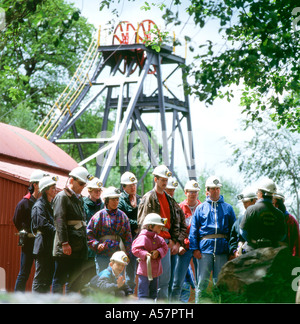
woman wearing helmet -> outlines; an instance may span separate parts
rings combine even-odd
[[[54,260],[52,255],[53,245],[53,241],[55,233],[55,229],[53,217],[53,211],[51,203],[57,192],[56,187],[56,183],[59,177],[44,176],[39,182],[39,189],[42,195],[33,206],[31,215],[32,221],[31,225],[33,233],[35,234],[33,253],[35,257],[35,274],[32,286],[32,290],[35,292],[44,293],[49,293],[54,271]]]
[[[106,268],[113,253],[119,250],[124,250],[128,255],[131,249],[132,238],[129,220],[125,213],[118,209],[118,206],[120,194],[120,190],[113,187],[108,187],[103,194],[105,208],[96,213],[91,219],[88,224],[87,229],[88,246],[94,251],[96,252],[95,261],[97,275]]]

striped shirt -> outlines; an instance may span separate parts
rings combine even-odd
[[[117,235],[121,237],[125,246],[127,254],[131,251],[132,238],[129,220],[125,213],[118,209],[114,210],[109,210],[105,208],[95,214],[91,219],[87,227],[87,232],[88,246],[98,254],[105,256],[110,256],[116,251],[120,250],[119,245],[119,241],[109,239],[104,241],[100,238],[106,235]],[[106,246],[104,250],[100,252],[97,249],[99,244],[104,243],[102,242],[106,242]]]

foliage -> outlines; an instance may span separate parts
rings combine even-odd
[[[18,127],[25,129],[29,131],[34,132],[37,127],[37,124],[34,119],[30,107],[26,106],[21,103],[12,111],[9,117],[9,124]]]
[[[212,104],[216,98],[226,98],[229,102],[234,95],[230,87],[234,85],[243,87],[242,103],[244,107],[243,111],[249,120],[257,119],[263,121],[263,111],[268,110],[271,114],[272,120],[276,122],[278,127],[285,126],[291,130],[300,132],[300,109],[299,105],[300,77],[299,55],[300,51],[300,29],[297,25],[300,19],[299,14],[299,0],[264,0],[260,1],[254,0],[226,0],[222,1],[206,0],[195,0],[187,1],[178,0],[170,2],[170,6],[161,6],[159,1],[146,2],[142,9],[149,10],[151,6],[158,7],[162,10],[166,24],[172,24],[176,26],[182,24],[179,13],[186,12],[204,32],[207,25],[212,20],[219,24],[219,34],[225,39],[222,47],[210,40],[205,44],[200,44],[197,50],[190,46],[191,51],[195,51],[194,61],[186,67],[186,74],[192,80],[186,89],[187,93],[195,95],[208,106]],[[107,0],[101,2],[100,10],[105,7],[109,8],[112,3],[120,3],[120,0]],[[192,39],[188,35],[184,38],[188,41]]]
[[[78,65],[90,42],[94,28],[86,22],[86,18],[80,17],[80,12],[72,5],[67,4],[62,0],[38,0],[24,1],[0,0],[0,7],[5,10],[5,16],[6,28],[0,32],[0,100],[2,104],[0,108],[0,118],[2,122],[10,123],[10,118],[15,110],[19,109],[19,104],[30,110],[35,121],[41,121],[46,112],[65,87],[69,76],[73,74]]]
[[[291,213],[294,213],[299,222],[300,212],[300,198],[299,194],[300,182],[300,149],[299,151],[300,138],[298,134],[294,134],[287,129],[282,127],[280,133],[271,121],[267,122],[267,116],[264,118],[265,122],[263,126],[257,121],[252,123],[246,123],[245,128],[251,127],[254,131],[255,135],[250,141],[245,141],[239,144],[230,145],[234,155],[228,160],[229,164],[237,164],[241,173],[246,181],[257,181],[261,176],[266,176],[272,179],[277,185],[279,191],[283,191],[290,206],[287,206]]]
[[[208,17],[219,20],[220,26],[220,32],[226,41],[226,49],[220,53],[215,53],[211,41],[206,46],[206,51],[201,57],[200,66],[194,64],[193,67],[189,67],[189,72],[194,76],[195,82],[191,87],[190,92],[196,94],[208,104],[212,104],[215,98],[219,96],[226,96],[229,101],[233,93],[228,91],[221,90],[233,84],[238,85],[243,82],[245,89],[243,95],[244,112],[254,119],[262,120],[263,116],[261,112],[267,109],[272,111],[272,119],[278,122],[278,127],[285,125],[293,131],[300,131],[299,119],[300,115],[298,96],[300,88],[299,51],[300,47],[299,34],[292,27],[294,18],[292,14],[293,9],[300,4],[295,1],[273,1],[269,0],[257,1],[252,0],[244,1],[237,0],[217,1],[206,1],[192,0],[188,10],[189,14],[193,16],[195,23],[201,27],[205,25]]]
[[[299,117],[300,119],[299,96],[300,84],[299,79],[300,75],[299,54],[300,47],[299,32],[293,29],[293,18],[292,11],[300,4],[296,1],[280,0],[276,1],[268,0],[258,1],[252,0],[244,1],[236,0],[216,1],[192,0],[188,10],[197,25],[204,27],[208,18],[217,19],[220,24],[219,31],[226,41],[226,50],[215,53],[214,44],[210,41],[205,45],[199,45],[207,50],[201,55],[197,55],[198,62],[188,67],[188,73],[193,75],[195,81],[188,92],[195,94],[208,105],[213,103],[216,98],[226,96],[229,102],[233,95],[232,91],[227,90],[230,85],[237,85],[244,84],[243,102],[244,108],[243,112],[250,116],[252,120],[257,119],[262,121],[263,117],[262,112],[267,109],[272,112],[271,118],[278,123],[278,127],[285,125],[291,130],[300,132]]]

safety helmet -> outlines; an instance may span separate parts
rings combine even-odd
[[[120,189],[118,189],[112,186],[111,186],[107,188],[106,188],[102,196],[103,196],[104,200],[106,198],[115,198],[120,197],[121,193]]]
[[[172,176],[172,172],[164,165],[160,165],[158,166],[154,169],[152,173],[154,176],[158,176],[164,178],[168,178]]]
[[[259,184],[257,189],[263,191],[267,193],[272,194],[276,193],[277,189],[275,184],[272,179],[266,178],[262,180],[261,180]]]
[[[243,202],[249,201],[249,200],[253,199],[257,199],[257,196],[255,192],[252,188],[247,188],[243,190],[241,194],[237,195],[237,199],[242,201]]]
[[[30,177],[30,182],[39,182],[44,176],[48,176],[50,175],[45,172],[39,169],[37,170],[33,171]]]
[[[57,183],[57,182],[59,178],[58,176],[46,176],[42,178],[39,182],[39,191],[41,192],[45,189]]]
[[[283,192],[278,192],[277,190],[277,192],[273,194],[273,196],[274,198],[282,200],[284,203],[285,199],[285,196],[281,193]]]
[[[176,189],[178,186],[178,182],[175,177],[169,177],[168,179],[168,183],[166,187],[168,189]]]
[[[222,186],[222,185],[219,178],[215,176],[210,176],[207,180],[206,179],[205,188],[221,188]]]
[[[135,184],[137,183],[137,179],[134,174],[128,171],[126,171],[121,177],[121,184],[126,185]]]
[[[129,261],[129,259],[125,252],[123,251],[118,251],[116,252],[111,256],[110,261],[115,261],[121,263],[125,265],[128,265]]]
[[[186,190],[195,191],[200,191],[200,188],[198,182],[194,180],[189,180],[186,184],[184,188],[185,192]]]
[[[90,175],[87,169],[81,166],[74,168],[69,174],[69,176],[74,178],[78,179],[83,182],[86,183],[94,178],[94,176]]]
[[[145,218],[143,222],[143,225],[159,225],[163,226],[166,225],[167,219],[168,218],[162,218],[159,214],[153,213],[149,213]]]
[[[88,182],[87,187],[87,188],[92,189],[100,189],[103,185],[101,181],[96,177],[95,177],[90,181]]]

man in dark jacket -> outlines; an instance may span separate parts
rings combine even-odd
[[[252,249],[255,248],[271,246],[275,247],[279,246],[279,242],[284,240],[286,235],[286,227],[284,215],[281,211],[273,206],[272,201],[272,196],[276,191],[276,184],[270,179],[263,179],[258,186],[257,195],[258,199],[255,205],[248,207],[242,220],[240,226],[242,235]]]
[[[53,255],[55,258],[55,270],[52,288],[53,293],[62,293],[64,284],[66,284],[66,292],[78,292],[81,287],[81,282],[80,278],[83,264],[87,259],[87,254],[86,217],[83,206],[83,202],[81,193],[88,180],[92,179],[87,170],[82,167],[77,167],[70,172],[69,182],[66,188],[55,196],[53,207],[54,213],[54,224],[56,228],[53,251]]]
[[[38,183],[41,178],[45,175],[45,172],[40,170],[35,170],[31,175],[30,180],[29,191],[17,205],[15,211],[13,218],[13,221],[20,235],[19,245],[22,246],[20,266],[20,270],[16,282],[15,287],[15,291],[19,291],[24,292],[25,290],[27,281],[29,277],[34,260],[33,255],[34,236],[31,232],[31,211],[34,204],[39,197],[40,196]]]

